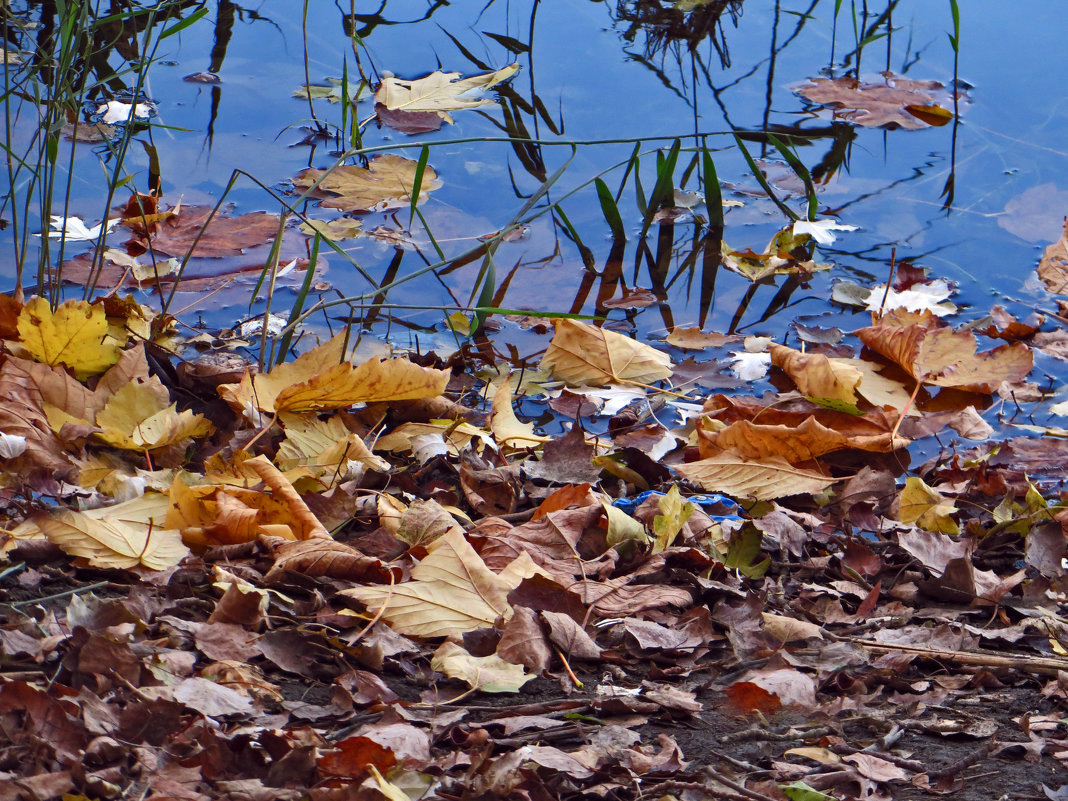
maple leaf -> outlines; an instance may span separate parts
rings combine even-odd
[[[496,654],[480,657],[474,656],[457,643],[446,640],[434,653],[431,662],[431,668],[451,678],[462,680],[472,689],[490,693],[517,692],[527,682],[534,678],[534,674],[525,674],[523,667],[506,661]]]
[[[372,157],[367,168],[353,165],[342,165],[329,170],[305,169],[292,180],[297,190],[306,191],[318,182],[312,196],[320,199],[320,205],[350,212],[375,212],[410,206],[418,162],[395,155],[384,154]],[[419,203],[427,198],[429,192],[441,186],[434,168],[426,165],[420,188]]]
[[[386,110],[413,113],[433,113],[441,121],[452,124],[453,120],[448,112],[495,104],[494,100],[483,98],[463,97],[468,93],[478,90],[488,89],[510,78],[520,70],[517,63],[491,73],[482,74],[459,80],[460,72],[445,73],[437,71],[425,77],[409,81],[390,76],[385,78],[374,95],[376,106]],[[387,115],[383,120],[392,127],[394,118]]]
[[[951,515],[958,511],[952,501],[947,501],[939,492],[928,485],[919,477],[911,476],[906,479],[905,486],[896,500],[897,519],[905,523],[913,523],[926,530],[954,535],[958,535],[961,531]]]
[[[53,311],[46,298],[36,296],[27,301],[19,315],[17,326],[21,345],[34,359],[50,366],[63,365],[71,368],[77,378],[82,379],[103,372],[119,359],[121,342],[111,336],[103,304],[74,300],[67,300]]]
[[[346,427],[342,417],[337,415],[321,420],[317,414],[282,413],[278,416],[286,432],[286,438],[279,446],[276,462],[281,469],[287,470],[301,466],[309,468],[316,477],[329,479],[326,485],[331,486],[337,480],[346,480],[363,473],[354,469],[354,465],[387,473],[391,465],[380,457],[374,455],[358,435]]]
[[[341,408],[363,402],[390,401],[433,397],[442,394],[448,381],[449,372],[422,367],[404,359],[370,360],[357,366],[343,360],[346,337],[340,334],[293,360],[279,365],[268,373],[252,376],[247,372],[240,383],[219,385],[218,392],[235,410],[248,413],[254,410],[269,413],[286,411],[299,412]]]
[[[110,396],[95,418],[95,424],[103,430],[93,436],[118,448],[137,451],[151,450],[184,443],[192,438],[206,436],[214,431],[214,426],[203,417],[188,410],[179,413],[175,403],[166,404],[167,392],[157,377],[153,376],[143,383],[128,383]]]
[[[427,398],[439,395],[444,391],[449,379],[448,371],[423,367],[404,359],[397,358],[384,361],[370,360],[354,366],[347,362],[336,365],[304,382],[286,387],[275,398],[275,408],[279,411],[307,411],[341,408],[355,404]]]
[[[944,84],[937,81],[926,81],[909,79],[887,72],[882,74],[881,79],[863,80],[848,76],[836,78],[814,78],[793,90],[810,101],[833,107],[833,116],[866,127],[890,126],[911,129],[923,129],[940,120],[942,124],[953,116],[946,107],[954,102]],[[964,107],[967,97],[962,91],[958,98],[958,107]]]
[[[663,352],[625,336],[570,319],[565,318],[552,321],[556,332],[541,361],[541,367],[551,370],[552,374],[571,385],[627,383],[648,383],[669,378],[673,370],[670,358]]]
[[[694,482],[707,491],[720,492],[738,498],[750,497],[759,500],[768,500],[793,495],[819,493],[840,479],[795,467],[780,457],[770,457],[758,460],[746,459],[732,453],[724,452],[714,456],[690,463],[677,465],[673,468],[685,478]]]
[[[492,626],[499,617],[509,617],[512,611],[506,595],[523,579],[522,571],[515,575],[499,575],[490,570],[464,537],[461,531],[452,529],[429,546],[430,554],[411,571],[412,580],[392,587],[362,587],[342,590],[339,594],[354,598],[376,611],[381,607],[383,617],[398,633],[423,637],[445,636]],[[533,569],[528,555],[524,560]]]
[[[978,344],[972,331],[956,331],[947,326],[942,326],[931,313],[909,316],[895,312],[883,317],[877,325],[860,329],[855,332],[864,344],[905,369],[917,382],[984,393],[993,392],[1003,381],[1016,382],[1022,380],[1033,367],[1033,355],[1027,346],[1019,342],[1000,346],[990,351],[977,353]]]

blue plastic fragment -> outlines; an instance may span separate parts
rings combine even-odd
[[[743,521],[742,517],[734,513],[741,510],[739,504],[728,497],[717,494],[690,495],[684,499],[704,508],[722,506],[729,510],[729,514],[719,515],[708,515],[714,522],[732,521]],[[621,498],[614,501],[613,506],[620,509],[628,514],[632,514],[638,506],[651,497],[665,495],[661,492],[649,490],[642,493],[632,498]]]

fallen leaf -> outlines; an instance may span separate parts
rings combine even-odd
[[[541,367],[552,371],[553,375],[571,385],[602,385],[628,382],[649,383],[669,378],[673,370],[670,358],[663,352],[625,336],[570,319],[553,320],[555,334],[541,361]]]
[[[242,256],[245,250],[267,244],[279,233],[280,217],[262,211],[233,217],[213,213],[214,207],[183,206],[177,214],[172,214],[160,221],[152,234],[141,233],[142,243],[147,251],[164,256],[184,257],[188,254],[200,258],[224,258]],[[134,218],[137,224],[140,218]]]
[[[297,190],[306,191],[318,182],[312,196],[321,199],[320,205],[349,212],[377,212],[410,206],[418,162],[391,154],[381,154],[373,157],[366,168],[353,165],[342,165],[329,170],[305,169],[292,180]],[[426,165],[421,183],[419,201],[426,200],[429,192],[441,186],[434,168]]]
[[[35,522],[48,539],[73,556],[85,558],[94,567],[127,569],[140,564],[151,570],[163,570],[178,564],[189,552],[178,531],[153,526],[149,520],[137,526],[115,517],[91,517],[84,513],[62,510],[53,514],[39,517]]]
[[[660,513],[654,517],[653,524],[654,538],[652,546],[652,553],[659,553],[665,550],[673,544],[675,539],[695,510],[694,504],[683,500],[677,485],[673,485],[665,495],[661,496],[658,502]]]
[[[820,625],[801,619],[769,613],[762,613],[762,617],[765,631],[783,643],[787,643],[811,638],[824,639],[823,631]]]
[[[513,395],[509,381],[504,379],[500,384],[494,394],[490,419],[490,430],[499,446],[526,447],[542,442],[547,442],[549,438],[536,436],[534,432],[534,427],[532,423],[522,423],[515,415],[512,404]]]
[[[517,692],[525,683],[534,678],[534,674],[526,674],[522,666],[508,662],[495,654],[478,658],[454,642],[447,640],[434,653],[431,660],[431,668],[445,674],[447,677],[462,680],[472,689],[490,693]]]
[[[863,378],[863,373],[848,360],[840,359],[833,360],[821,354],[807,354],[781,345],[773,344],[769,348],[772,364],[786,372],[794,382],[800,392],[811,400],[831,408],[857,413],[857,389]]]
[[[113,394],[96,415],[94,422],[101,430],[93,435],[101,441],[122,449],[142,451],[183,444],[193,438],[206,436],[214,431],[214,426],[202,416],[187,410],[179,413],[175,403],[167,404],[153,388],[156,383],[166,399],[166,390],[154,375],[145,383],[128,383]]]
[[[781,458],[771,457],[759,460],[748,460],[727,451],[718,455],[685,464],[676,465],[675,470],[685,478],[694,482],[706,491],[719,492],[735,497],[750,497],[759,500],[768,500],[798,494],[815,494],[832,485],[839,479],[815,472],[794,467]]]
[[[726,452],[747,459],[780,458],[791,464],[799,464],[829,453],[846,449],[856,449],[874,452],[889,452],[908,445],[910,441],[898,435],[892,444],[889,433],[872,437],[850,437],[821,424],[813,417],[808,417],[799,425],[759,425],[743,419],[717,431],[698,428],[700,454],[704,459]]]
[[[810,78],[807,83],[792,89],[810,101],[833,107],[833,117],[867,127],[890,126],[916,130],[930,127],[928,120],[935,116],[933,106],[947,112],[954,100],[942,82],[915,80],[884,72],[880,79],[862,80],[848,76],[836,78]],[[957,104],[963,108],[967,98],[962,91]]]
[[[357,599],[376,612],[381,606],[383,619],[401,634],[424,637],[446,636],[485,627],[492,627],[500,616],[506,618],[512,613],[506,596],[519,582],[511,583],[489,569],[460,532],[455,528],[430,545],[428,556],[412,569],[412,580],[392,587],[362,587],[343,590],[339,594]]]
[[[958,535],[961,531],[952,516],[958,511],[953,503],[947,500],[936,490],[929,486],[920,477],[908,476],[904,487],[895,502],[897,520],[906,523],[914,523],[925,530],[954,535]]]
[[[737,335],[727,335],[711,332],[706,333],[699,328],[675,327],[664,340],[668,344],[682,349],[693,350],[701,350],[712,347],[720,347],[739,340]]]
[[[384,78],[374,96],[376,107],[380,106],[386,110],[410,113],[429,113],[450,124],[454,121],[448,112],[496,104],[494,100],[487,98],[464,97],[466,93],[488,89],[510,78],[519,71],[519,64],[513,64],[494,72],[482,74],[459,80],[460,72],[445,73],[437,71],[425,77],[408,81],[391,76]],[[386,117],[385,122],[393,128],[395,117]]]
[[[1052,181],[1043,184],[1030,187],[1022,193],[1010,199],[997,219],[998,226],[1029,243],[1035,243],[1040,241],[1055,242],[1061,234],[1064,224],[1064,212],[1068,207],[1068,190],[1060,189]]]
[[[1057,241],[1046,248],[1037,269],[1038,275],[1051,293],[1061,295],[1068,295],[1068,218],[1065,218],[1063,232]]]
[[[121,343],[111,336],[103,304],[68,299],[53,311],[46,298],[36,296],[28,300],[20,313],[17,324],[20,343],[34,359],[50,366],[64,365],[71,368],[77,378],[83,379],[103,372],[118,360]]]
[[[275,410],[303,412],[342,408],[359,403],[383,402],[434,397],[444,392],[450,374],[446,371],[423,367],[404,359],[392,359],[384,361],[369,360],[355,367],[347,362],[335,365],[303,382],[285,387],[276,395]]]
[[[1022,380],[1033,367],[1033,357],[1029,347],[1019,342],[1000,346],[990,351],[977,353],[978,344],[972,331],[956,331],[939,323],[930,312],[905,318],[896,312],[883,317],[878,325],[859,329],[855,333],[866,345],[903,368],[919,382],[983,393],[994,392],[1003,381],[1016,382]]]

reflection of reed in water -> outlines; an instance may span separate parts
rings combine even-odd
[[[722,68],[730,67],[730,59],[723,24],[723,13],[729,13],[732,24],[736,25],[742,9],[742,0],[710,0],[701,4],[693,1],[676,3],[669,0],[619,0],[614,15],[618,22],[629,24],[623,37],[632,43],[640,29],[645,35],[644,57],[649,58],[666,55],[669,48],[679,55],[683,43],[691,53],[706,39],[710,40],[718,55]]]

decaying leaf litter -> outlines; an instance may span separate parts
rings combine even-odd
[[[1059,317],[1021,322],[999,308],[975,325],[953,320],[947,283],[906,267],[888,287],[861,287],[871,318],[834,344],[799,328],[772,341],[677,328],[650,345],[591,322],[560,318],[545,333],[538,374],[498,372],[473,385],[464,355],[409,353],[386,359],[353,358],[343,334],[306,347],[298,358],[261,371],[240,359],[198,360],[175,321],[115,292],[93,303],[0,300],[1,457],[5,460],[5,625],[1,628],[6,797],[363,798],[657,797],[826,798],[984,797],[991,773],[1032,789],[1065,785],[1062,760],[1064,511],[1056,499],[1064,440],[1011,415],[1044,395],[1032,369],[1035,352],[1061,359]],[[114,265],[119,284],[166,289],[162,265],[187,253],[233,258],[295,232],[269,214],[232,216],[184,206],[122,215],[128,241],[87,268]],[[309,170],[293,178],[294,188],[343,213],[408,208],[417,164],[388,154],[348,171]],[[724,261],[755,281],[769,270],[805,275],[813,263],[773,244],[763,254],[725,252]],[[706,356],[702,378],[728,386],[730,369],[754,382],[767,372],[776,392],[709,393],[679,361],[686,349]],[[457,76],[406,85],[397,111],[451,121],[432,97]],[[527,420],[531,403],[575,419],[565,436],[544,435]],[[1046,251],[1038,276],[1056,293],[1063,241]],[[434,121],[383,117],[402,132]],[[939,455],[910,466],[912,442]],[[436,175],[427,168],[420,192],[434,191]]]

